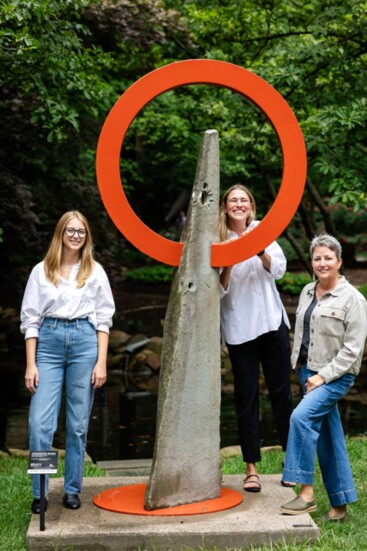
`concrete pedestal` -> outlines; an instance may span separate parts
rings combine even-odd
[[[280,475],[261,475],[262,490],[259,494],[244,493],[244,501],[238,506],[223,512],[192,516],[168,517],[150,517],[112,513],[96,507],[92,504],[93,497],[101,491],[116,486],[147,482],[147,477],[115,477],[87,478],[84,482],[84,490],[81,496],[83,506],[75,512],[62,507],[63,479],[50,479],[49,506],[46,515],[46,529],[41,533],[39,529],[39,517],[33,514],[27,533],[29,551],[52,551],[56,548],[63,549],[72,545],[74,551],[130,551],[138,549],[164,551],[169,549],[178,551],[185,547],[198,548],[205,545],[206,549],[215,548],[219,551],[231,548],[247,547],[286,541],[315,541],[319,536],[319,530],[309,514],[294,516],[286,516],[279,513],[279,506],[295,496],[293,489],[283,488],[280,483]],[[241,491],[243,480],[241,475],[223,476],[223,486]]]

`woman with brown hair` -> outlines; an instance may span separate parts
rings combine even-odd
[[[64,382],[66,393],[66,425],[64,507],[77,510],[81,503],[78,495],[81,491],[88,426],[95,389],[100,388],[106,381],[106,363],[109,333],[115,308],[109,281],[101,265],[94,260],[91,232],[87,219],[78,211],[68,211],[58,221],[50,246],[44,260],[34,267],[28,280],[21,308],[21,332],[25,334],[26,352],[26,362],[25,385],[32,395],[29,418],[29,446],[31,451],[47,451],[51,449],[59,413]],[[32,475],[33,494],[32,513],[40,513],[40,475]],[[48,480],[46,479],[46,497],[48,490]]]
[[[261,365],[269,392],[273,412],[283,450],[286,449],[289,427],[289,419],[292,412],[292,402],[290,388],[290,362],[289,321],[275,284],[275,280],[283,276],[286,269],[286,259],[279,245],[275,241],[262,251],[255,256],[233,266],[223,268],[220,275],[221,291],[221,326],[222,336],[227,346],[234,377],[235,406],[243,459],[246,464],[246,476],[244,482],[244,490],[250,492],[259,492],[261,488],[256,463],[260,461],[259,396],[259,377]],[[254,197],[244,185],[236,184],[224,193],[220,218],[220,237],[222,241],[237,239],[254,228],[259,222],[255,221],[256,207]],[[283,482],[283,485],[292,486],[295,484]]]

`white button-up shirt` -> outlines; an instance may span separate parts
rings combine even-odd
[[[44,262],[42,261],[34,267],[29,277],[22,303],[21,312],[21,332],[25,334],[25,338],[38,337],[39,330],[45,317],[51,317],[70,320],[78,318],[87,318],[96,330],[109,333],[109,329],[112,325],[112,318],[115,311],[115,307],[110,285],[106,274],[100,263],[95,263],[95,268],[83,287],[77,288],[76,278],[80,265],[79,263],[74,265],[71,271],[69,281],[61,277],[58,286],[50,283],[46,277],[44,269]]]
[[[261,335],[278,329],[283,318],[289,329],[290,324],[275,283],[275,279],[280,279],[286,271],[286,259],[278,242],[273,242],[266,248],[266,252],[271,256],[270,273],[265,269],[260,258],[255,256],[238,264],[234,265],[231,271],[229,283],[226,289],[220,286],[221,294],[221,326],[222,338],[226,343],[235,345],[253,340]],[[229,231],[229,239],[238,239],[237,233]],[[250,226],[251,230],[260,222],[253,222]]]

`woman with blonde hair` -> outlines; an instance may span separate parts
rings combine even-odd
[[[273,412],[283,450],[286,449],[289,427],[289,419],[292,412],[292,402],[290,388],[290,364],[289,321],[275,284],[275,280],[283,276],[286,269],[286,259],[279,245],[275,241],[262,251],[255,256],[233,266],[223,268],[220,275],[221,291],[221,330],[223,339],[227,346],[234,377],[234,396],[240,443],[246,468],[246,476],[244,482],[244,490],[250,492],[259,492],[261,488],[256,465],[260,460],[259,398],[259,377],[261,365],[269,392]],[[259,222],[255,220],[256,206],[254,197],[246,187],[240,184],[236,184],[228,189],[223,196],[219,226],[221,241],[237,239],[254,228]],[[283,482],[283,485],[294,486],[293,483]]]
[[[64,507],[77,510],[81,505],[79,495],[81,491],[88,426],[95,389],[100,388],[106,381],[106,363],[109,333],[115,308],[109,281],[101,265],[94,260],[92,239],[88,220],[79,212],[74,210],[65,213],[59,220],[44,260],[34,267],[29,277],[21,308],[21,332],[25,334],[26,352],[26,362],[25,385],[32,395],[29,418],[29,451],[47,451],[51,449],[61,403],[63,383],[66,391],[66,423]],[[32,513],[40,513],[40,475],[32,475],[33,494]],[[45,489],[46,497],[48,492],[48,480],[46,479]]]

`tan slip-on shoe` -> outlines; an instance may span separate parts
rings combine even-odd
[[[312,512],[317,510],[317,506],[314,500],[310,502],[305,501],[300,495],[288,503],[281,506],[280,511],[282,514],[297,515]]]

